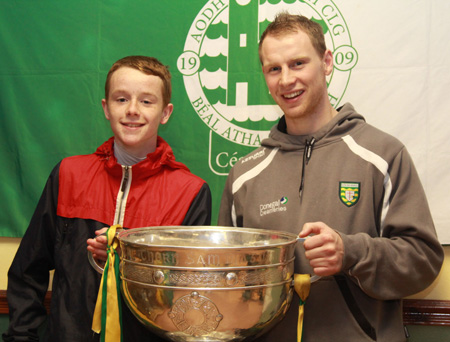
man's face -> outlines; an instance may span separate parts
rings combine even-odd
[[[280,106],[286,117],[287,123],[300,120],[304,124],[316,120],[321,117],[329,104],[326,82],[326,76],[332,72],[332,56],[329,50],[321,57],[314,48],[308,35],[302,31],[278,36],[267,36],[263,42],[261,49],[262,69],[269,90],[276,103]]]
[[[148,75],[138,70],[127,67],[121,67],[113,73],[110,81],[109,100],[102,100],[102,104],[106,118],[110,121],[111,127],[115,137],[115,142],[121,145],[127,152],[139,157],[143,157],[155,150],[159,124],[164,124],[168,121],[173,109],[172,103],[164,107],[162,91],[163,83],[159,77],[152,75]]]

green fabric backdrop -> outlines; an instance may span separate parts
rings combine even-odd
[[[0,104],[1,128],[0,141],[1,193],[0,236],[22,236],[27,226],[49,174],[56,163],[66,156],[91,153],[111,135],[108,121],[104,117],[100,102],[103,97],[105,76],[113,62],[126,55],[153,55],[170,66],[173,77],[173,93],[174,113],[169,123],[161,128],[160,133],[171,145],[178,160],[187,164],[191,171],[209,182],[215,197],[215,212],[225,177],[216,178],[206,167],[208,155],[208,127],[202,123],[192,110],[182,83],[182,77],[176,68],[177,57],[182,53],[185,38],[193,19],[205,2],[177,0],[166,1],[144,0],[127,1],[123,0],[100,1],[96,0],[58,1],[41,0],[37,1],[1,1],[0,2]],[[205,140],[199,140],[197,136],[203,136]]]
[[[213,194],[213,225],[216,221],[220,199],[228,171],[237,160],[257,147],[281,113],[268,94],[260,69],[257,52],[258,37],[277,12],[284,10],[302,14],[320,23],[324,29],[327,46],[333,52],[335,68],[328,79],[329,97],[335,108],[349,100],[369,123],[399,138],[411,153],[424,185],[441,242],[450,243],[448,200],[450,173],[442,166],[450,163],[449,129],[447,123],[450,100],[447,93],[450,69],[445,58],[450,52],[448,36],[450,24],[446,17],[450,10],[450,1],[417,0],[412,7],[409,0],[383,0],[362,2],[358,0],[144,0],[0,0],[0,195],[0,236],[19,237],[25,231],[48,176],[55,164],[66,156],[93,153],[96,147],[111,136],[110,128],[101,108],[106,74],[113,62],[127,55],[148,55],[156,57],[169,66],[173,77],[173,96],[174,112],[168,124],[161,127],[160,134],[173,148],[176,158],[209,183]]]

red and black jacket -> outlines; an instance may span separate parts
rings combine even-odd
[[[90,266],[87,257],[87,239],[95,236],[95,230],[120,222],[126,228],[167,225],[209,225],[211,220],[211,195],[208,185],[200,178],[190,173],[186,166],[176,161],[170,147],[163,139],[158,138],[158,148],[143,161],[127,169],[117,163],[113,150],[112,138],[97,149],[94,154],[65,158],[52,171],[8,274],[8,286],[7,295],[10,312],[10,326],[2,338],[6,341],[38,341],[38,329],[47,318],[46,338],[50,341],[98,341],[98,336],[91,331],[92,317],[101,276]],[[151,335],[124,307],[124,341],[159,341],[158,337]],[[43,301],[49,282],[49,273],[54,270],[50,315],[47,317]]]

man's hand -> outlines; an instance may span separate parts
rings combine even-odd
[[[316,222],[314,223],[308,223],[304,224],[303,229],[298,236],[303,238],[312,235],[304,241],[305,255],[314,271],[315,274],[319,276],[330,276],[339,273],[342,268],[344,249],[343,241],[337,232],[322,222]]]
[[[94,259],[105,261],[107,260],[107,237],[104,235],[100,235],[106,233],[108,227],[105,227],[95,232],[96,236],[96,238],[92,238],[87,240],[87,250],[92,253]]]

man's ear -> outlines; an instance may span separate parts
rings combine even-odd
[[[333,70],[333,56],[331,51],[330,50],[326,50],[324,54],[323,60],[325,73],[326,75],[327,76],[331,74]]]
[[[110,117],[107,103],[106,99],[102,99],[102,106],[105,116],[107,120],[110,120]]]
[[[173,111],[173,105],[174,104],[170,103],[163,109],[162,116],[160,122],[160,124],[164,124],[167,123]]]

